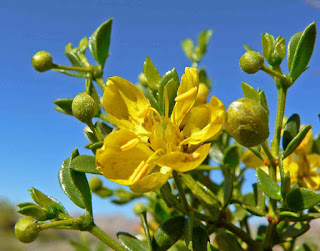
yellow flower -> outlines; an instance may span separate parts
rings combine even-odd
[[[224,106],[220,100],[215,97],[212,98],[209,104],[194,106],[199,87],[199,79],[197,70],[193,68],[186,68],[177,93],[176,102],[170,118],[169,114],[169,103],[166,90],[165,91],[165,116],[161,116],[158,111],[151,107],[150,103],[137,87],[125,79],[118,77],[112,77],[108,79],[103,98],[105,110],[112,122],[118,129],[109,134],[105,139],[103,147],[96,152],[96,163],[99,171],[108,179],[117,183],[130,186],[132,191],[140,193],[151,191],[163,185],[169,178],[173,170],[184,172],[194,169],[203,162],[207,155],[210,147],[210,141],[216,137],[222,129],[224,114]],[[182,128],[182,122],[187,117],[186,124]]]
[[[286,172],[290,171],[291,183],[298,183],[302,187],[306,187],[312,189],[320,189],[320,174],[318,171],[320,167],[320,156],[317,154],[307,154],[311,151],[313,139],[312,134],[312,130],[310,130],[306,136],[294,152],[283,161],[284,171]],[[257,166],[261,168],[268,173],[267,168],[264,164],[262,160],[255,156],[251,151],[247,150],[242,156],[242,160],[247,167],[256,168]],[[279,171],[277,168],[277,174],[278,182],[280,177]]]

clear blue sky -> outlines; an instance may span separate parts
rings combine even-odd
[[[76,208],[60,190],[57,178],[57,172],[62,162],[76,146],[80,148],[80,153],[89,154],[81,147],[88,142],[82,132],[83,124],[73,118],[54,111],[53,101],[60,98],[72,98],[78,93],[84,91],[84,80],[69,77],[51,72],[41,74],[34,71],[31,65],[31,56],[39,50],[48,50],[52,55],[55,63],[69,65],[68,59],[64,55],[64,47],[69,41],[76,45],[83,36],[89,36],[102,23],[110,17],[114,18],[110,50],[112,54],[108,60],[105,69],[105,78],[116,75],[134,82],[141,71],[144,60],[148,54],[162,74],[173,67],[177,67],[180,77],[185,66],[189,66],[189,62],[181,50],[180,41],[188,37],[195,38],[202,29],[214,29],[214,34],[208,48],[208,53],[203,62],[214,82],[212,93],[220,98],[227,107],[232,101],[242,97],[241,81],[247,82],[258,88],[265,90],[271,111],[276,109],[276,90],[271,78],[262,73],[247,76],[238,66],[239,59],[244,52],[243,45],[247,44],[261,52],[261,33],[268,32],[276,36],[280,35],[285,36],[287,43],[293,34],[304,29],[311,21],[316,21],[319,29],[320,25],[320,10],[312,7],[302,0],[275,0],[183,1],[101,0],[86,1],[80,0],[74,1],[19,1],[1,1],[0,6],[1,39],[0,43],[1,67],[0,94],[1,120],[0,129],[2,142],[1,149],[1,168],[0,197],[9,197],[13,203],[31,200],[27,190],[32,186],[60,200],[73,212]],[[289,91],[286,116],[299,112],[303,124],[313,124],[315,133],[320,131],[319,121],[316,114],[320,112],[319,106],[320,64],[320,41],[318,40],[310,64],[311,68],[301,77]],[[94,195],[94,209],[99,213],[126,212],[127,208],[114,206],[106,200],[97,199]],[[275,114],[271,113],[270,125],[272,129]],[[110,182],[105,181],[108,186],[117,187]],[[253,180],[254,176],[252,171],[248,177]]]

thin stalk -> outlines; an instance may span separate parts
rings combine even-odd
[[[262,70],[268,74],[269,75],[273,77],[279,78],[279,79],[283,80],[287,81],[286,80],[285,76],[281,73],[270,68],[265,65],[263,65],[261,69]]]
[[[147,242],[148,245],[150,250],[152,250],[152,241],[149,229],[147,222],[147,220],[146,211],[142,212],[140,216],[141,220],[144,230]]]
[[[112,124],[111,119],[110,121],[109,117],[102,113],[100,113],[99,116],[99,118],[110,124]]]
[[[114,240],[102,230],[97,226],[95,224],[89,231],[89,232],[103,242],[107,245],[114,250],[119,251],[127,251],[127,250]]]
[[[190,209],[188,208],[190,208],[184,192],[182,185],[181,179],[179,175],[176,171],[173,171],[173,177],[177,186],[182,204],[187,211]]]
[[[236,235],[245,242],[247,243],[250,248],[250,250],[261,251],[263,250],[262,246],[257,242],[252,239],[246,232],[232,224],[233,223],[225,222],[224,223],[223,227]]]
[[[103,78],[101,77],[96,78],[94,79],[95,81],[98,85],[101,90],[104,91],[106,84]]]
[[[77,228],[75,226],[83,221],[81,218],[72,218],[70,219],[58,221],[55,221],[47,223],[41,224],[39,226],[40,230],[44,230],[52,228],[67,226],[69,226],[73,228],[71,229],[77,230]]]
[[[267,229],[265,238],[263,243],[264,249],[269,251],[269,250],[271,251],[272,249],[273,243],[273,239],[275,235],[274,235],[276,231],[276,224],[273,222],[269,222],[268,228]]]
[[[90,68],[81,67],[71,66],[65,66],[61,65],[53,64],[53,69],[72,70],[70,71],[86,72],[91,73],[92,71],[92,69]]]

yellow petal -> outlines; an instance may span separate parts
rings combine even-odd
[[[246,150],[241,157],[241,158],[243,162],[246,166],[246,167],[253,168],[260,167],[265,165],[264,162],[253,153],[249,150]]]
[[[308,188],[313,189],[319,189],[320,185],[320,174],[315,174],[317,175],[314,175],[306,177],[303,178],[304,185]]]
[[[130,186],[130,188],[133,192],[138,193],[144,193],[152,191],[160,187],[169,179],[172,172],[172,169],[164,166],[155,172],[149,174],[145,176],[137,182],[134,184]]]
[[[153,164],[146,165],[145,161],[151,156],[153,152],[148,145],[140,141],[136,142],[139,138],[131,131],[124,129],[120,129],[109,134],[104,140],[104,144],[102,148],[97,150],[96,155],[96,162],[98,170],[108,179],[119,184],[130,185],[143,177],[155,165]]]
[[[194,145],[200,144],[204,142],[212,140],[219,135],[222,129],[224,116],[225,108],[222,102],[217,98],[214,95],[211,99],[210,104],[206,104],[191,108],[190,115],[188,118],[188,121],[185,126],[183,130],[183,135],[190,139],[186,143]]]
[[[134,85],[128,81],[122,78],[116,76],[108,78],[107,84],[104,91],[103,98],[104,107],[107,114],[111,120],[114,125],[119,128],[128,129],[137,133],[145,133],[151,130],[154,122],[153,117],[153,112],[149,109],[150,103],[140,90]]]
[[[163,166],[167,166],[177,171],[182,172],[186,172],[190,170],[192,170],[199,166],[204,160],[207,156],[210,148],[210,143],[207,143],[198,148],[197,150],[192,153],[176,152],[169,153],[162,156],[158,159],[157,164]]]
[[[307,159],[310,165],[310,172],[314,172],[314,173],[318,172],[318,170],[320,167],[320,156],[317,154],[309,154],[308,156],[307,154]]]
[[[177,94],[176,100],[177,100],[172,113],[172,120],[179,126],[185,116],[189,111],[192,107],[196,99],[198,91],[199,83],[199,76],[197,70],[198,69],[186,67],[185,70],[185,75],[184,73],[181,79],[181,83],[178,89]]]
[[[312,147],[313,141],[313,135],[312,130],[309,130],[309,131],[306,135],[305,137],[297,148],[297,150],[302,150],[300,149],[304,150],[306,154],[310,152]]]
[[[194,106],[203,105],[201,104],[206,104],[207,102],[207,98],[210,92],[210,90],[204,83],[200,83],[199,86],[198,92],[195,103],[194,102]]]
[[[299,165],[295,162],[291,162],[288,167],[288,168],[290,172],[290,177],[291,183],[297,183],[298,181]]]

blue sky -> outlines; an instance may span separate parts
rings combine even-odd
[[[184,67],[189,66],[189,62],[181,50],[180,41],[188,37],[194,39],[202,29],[213,29],[214,33],[208,48],[208,53],[202,62],[213,79],[212,93],[221,99],[227,107],[233,101],[241,97],[241,81],[248,82],[256,88],[260,88],[266,92],[271,112],[276,110],[276,90],[271,78],[263,73],[248,75],[242,72],[238,65],[239,59],[244,52],[243,45],[247,44],[261,52],[261,33],[268,32],[276,36],[280,35],[285,36],[287,43],[293,34],[304,29],[308,24],[314,21],[320,26],[320,10],[312,7],[302,0],[276,0],[184,1],[101,0],[87,1],[37,1],[33,0],[21,1],[1,1],[0,6],[0,19],[2,35],[0,50],[2,61],[0,71],[1,75],[0,110],[2,121],[0,128],[2,141],[1,150],[2,157],[1,168],[0,197],[9,197],[13,203],[31,200],[27,190],[32,186],[62,201],[71,212],[77,210],[60,189],[57,178],[57,173],[60,166],[74,148],[79,146],[81,154],[89,154],[81,147],[88,142],[82,132],[84,125],[73,118],[54,111],[53,101],[60,98],[72,98],[78,93],[84,91],[84,80],[72,78],[52,72],[40,74],[32,69],[31,56],[40,49],[51,52],[55,63],[69,65],[68,59],[64,55],[64,46],[69,42],[77,44],[82,37],[89,36],[101,23],[114,16],[110,50],[111,54],[106,64],[104,78],[116,75],[134,82],[141,71],[144,60],[148,54],[162,75],[174,66],[182,76]],[[320,130],[319,121],[316,114],[320,112],[319,106],[320,62],[320,41],[316,41],[315,51],[310,63],[311,68],[301,77],[289,91],[286,116],[299,112],[303,124],[313,124],[315,134]],[[94,208],[97,213],[125,213],[129,211],[128,207],[116,207],[106,200],[97,199],[94,195]],[[271,113],[270,127],[273,128],[275,114]],[[106,179],[104,183],[111,187],[118,187]],[[249,179],[254,180],[253,172],[249,173]],[[283,69],[286,73],[286,61]]]

